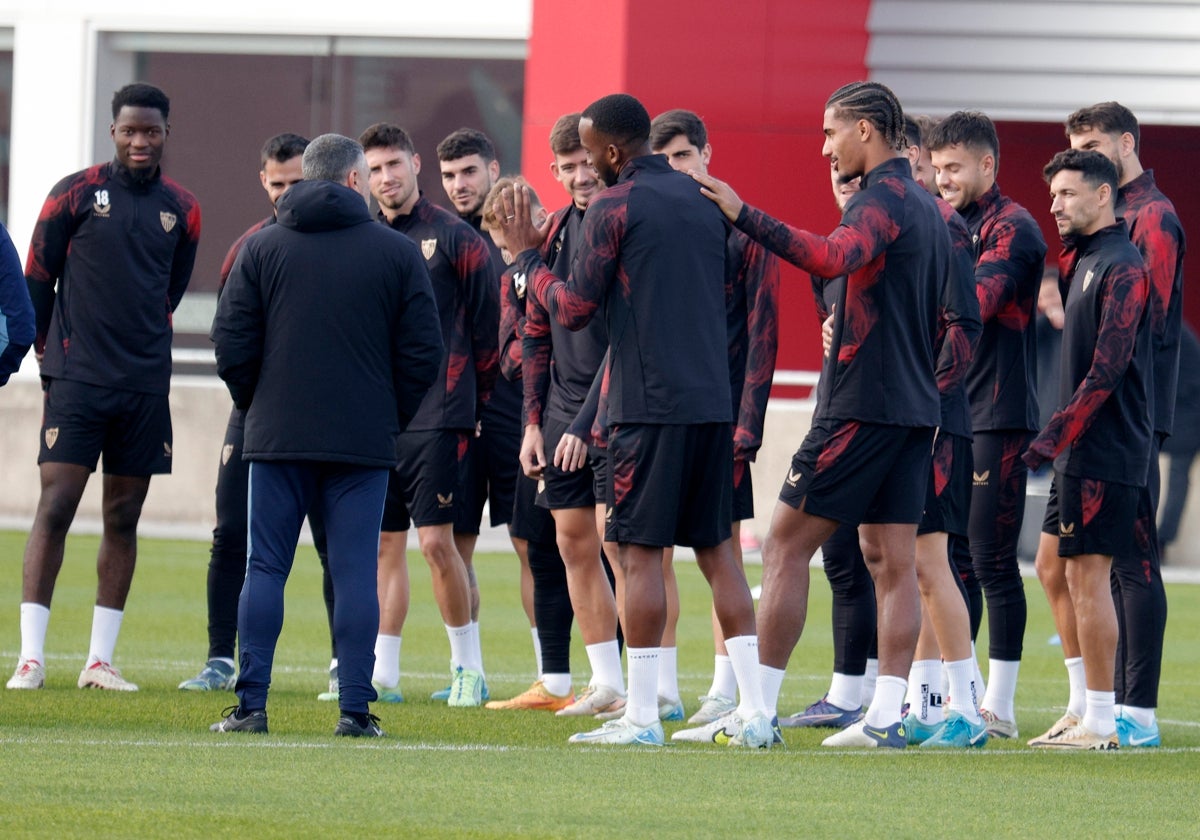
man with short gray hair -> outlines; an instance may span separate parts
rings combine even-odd
[[[232,269],[211,330],[219,370],[237,406],[247,409],[243,458],[250,462],[249,543],[246,577],[239,604],[240,674],[236,688],[240,704],[210,728],[215,731],[267,732],[266,701],[275,646],[283,621],[283,593],[305,512],[317,504],[326,524],[330,568],[335,592],[334,633],[339,656],[340,714],[335,735],[380,737],[383,733],[367,704],[377,698],[371,683],[374,639],[379,618],[376,591],[376,551],[389,470],[394,466],[396,437],[411,419],[437,373],[442,351],[437,314],[427,270],[415,244],[374,222],[367,208],[368,170],[361,146],[350,138],[329,134],[314,139],[303,155],[303,180],[277,202],[278,223],[248,238]]]

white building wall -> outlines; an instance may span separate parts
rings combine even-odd
[[[1186,0],[874,0],[868,22],[871,37],[866,63],[872,78],[889,85],[913,113],[943,114],[964,108],[978,108],[996,119],[1058,122],[1082,103],[1116,100],[1131,108],[1145,124],[1200,125],[1200,2]]]
[[[108,33],[160,35],[275,36],[341,36],[362,39],[396,39],[452,42],[473,39],[523,45],[530,33],[533,0],[455,0],[452,15],[444,4],[403,0],[381,5],[296,3],[283,5],[262,0],[214,0],[185,4],[136,0],[0,0],[0,27],[13,29],[14,63],[10,199],[9,204],[10,232],[19,253],[25,255],[35,219],[50,187],[64,175],[94,163],[95,125],[108,122],[106,114],[97,114],[94,105],[98,80],[130,81],[127,68],[112,65],[113,53],[101,49],[102,37]],[[187,39],[176,41],[178,48],[186,48]],[[216,47],[220,38],[207,40]]]

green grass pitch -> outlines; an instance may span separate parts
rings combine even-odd
[[[754,752],[700,745],[675,745],[660,749],[580,748],[565,741],[581,724],[545,713],[450,709],[427,698],[446,683],[448,646],[420,555],[410,553],[413,598],[403,644],[403,705],[376,707],[388,738],[368,743],[333,738],[337,709],[314,698],[325,687],[329,648],[317,560],[311,548],[301,547],[287,593],[287,611],[269,707],[271,735],[210,734],[208,727],[235,696],[180,693],[175,686],[198,670],[206,652],[206,543],[145,539],[115,660],[128,678],[142,686],[136,695],[80,691],[74,685],[87,651],[93,599],[96,537],[71,537],[48,633],[46,690],[0,693],[0,836],[155,836],[543,838],[772,837],[1194,837],[1200,812],[1200,586],[1168,585],[1170,608],[1160,710],[1163,749],[1080,755],[1039,754],[1021,742],[993,742],[971,753],[849,753],[821,748],[824,732],[786,731],[787,750]],[[534,677],[529,628],[519,603],[515,556],[491,554],[478,557],[485,662],[493,698],[524,690]],[[1032,737],[1059,717],[1067,680],[1044,598],[1036,581],[1028,580],[1029,621],[1017,700],[1021,734]],[[831,659],[828,585],[814,570],[808,627],[793,657],[779,706],[789,713],[817,699],[827,686]],[[679,627],[679,679],[689,714],[712,677],[707,588],[693,563],[678,564],[684,614]],[[22,533],[0,534],[0,556],[6,557],[0,595],[9,617],[0,647],[6,670],[17,661]],[[572,652],[579,687],[588,669],[578,637]]]

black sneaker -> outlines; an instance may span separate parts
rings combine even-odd
[[[251,712],[245,712],[238,706],[233,706],[223,709],[224,719],[210,726],[210,731],[219,732],[245,732],[266,734],[268,730],[268,719],[265,710],[258,710]]]
[[[379,717],[368,713],[366,725],[360,725],[353,716],[343,713],[340,717],[334,732],[334,736],[363,737],[381,737],[385,734],[379,725]]]

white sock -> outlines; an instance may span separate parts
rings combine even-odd
[[[756,635],[747,635],[726,639],[726,648],[737,679],[740,696],[739,714],[745,721],[758,714],[765,714],[766,710],[763,696],[764,692],[759,667],[758,640]]]
[[[44,666],[45,662],[44,648],[50,612],[49,607],[31,602],[25,602],[20,605],[21,652],[20,657],[21,661],[35,660]]]
[[[763,702],[766,715],[773,720],[777,716],[778,700],[785,674],[784,670],[775,668],[767,665],[760,664],[759,671],[761,681]]]
[[[707,695],[711,697],[717,696],[729,699],[736,699],[737,681],[729,656],[717,654],[714,658],[714,677]]]
[[[659,647],[638,648],[626,647],[629,687],[625,712],[625,717],[634,724],[641,726],[649,726],[658,720],[658,689]]]
[[[401,636],[378,634],[374,648],[375,660],[372,680],[387,688],[394,688],[398,685],[400,676],[400,662]]]
[[[539,677],[543,676],[542,671],[543,670],[540,640],[536,626],[531,628],[531,634],[535,658],[536,672]]]
[[[1112,735],[1116,729],[1115,718],[1113,708],[1115,701],[1115,691],[1099,691],[1085,690],[1086,711],[1082,719],[1083,725],[1092,732],[1102,737]]]
[[[111,664],[123,617],[123,611],[96,605],[94,608],[90,647],[87,663],[87,668],[98,662]]]
[[[972,723],[980,723],[981,719],[978,713],[978,699],[974,682],[975,666],[973,658],[950,662],[945,662],[943,667],[949,685],[946,707],[951,711],[958,713]]]
[[[571,693],[571,676],[568,672],[567,674],[544,674],[541,678],[545,689],[551,694],[558,697],[565,697]]]
[[[1067,711],[1081,720],[1086,710],[1086,682],[1082,657],[1075,657],[1064,660],[1068,672],[1069,686],[1069,697]]]
[[[470,643],[472,647],[474,659],[478,664],[477,670],[482,674],[485,674],[482,656],[480,626],[478,621],[472,621],[469,626],[471,628]]]
[[[900,721],[900,714],[907,687],[907,681],[902,677],[887,675],[881,675],[877,678],[875,694],[866,715],[866,723],[873,727],[882,729]]]
[[[862,684],[861,705],[865,707],[869,706],[874,696],[876,688],[876,683],[878,676],[878,658],[868,658]]]
[[[613,640],[585,646],[585,650],[591,666],[592,674],[591,684],[609,687],[623,694],[625,683],[622,673],[619,646],[614,638]]]
[[[938,726],[944,718],[941,690],[942,681],[941,662],[936,660],[916,660],[912,663],[907,687],[906,698],[909,705],[909,713],[914,715],[921,723],[932,726]]]
[[[334,656],[330,661],[329,670],[332,672],[337,668],[338,664],[338,659]]]
[[[1156,717],[1155,709],[1151,708],[1137,707],[1125,705],[1121,707],[1120,715],[1132,720],[1142,727],[1149,727],[1155,724]]]
[[[972,642],[971,654],[972,658],[975,663],[975,678],[977,694],[981,698],[985,696],[987,685],[979,665],[979,659],[977,655],[976,646],[975,642]],[[978,705],[982,706],[982,702]]]
[[[677,647],[659,647],[658,670],[657,684],[659,697],[677,703],[680,699],[677,670]]]
[[[849,711],[860,708],[863,704],[862,700],[864,676],[854,676],[833,672],[830,687],[825,699],[838,708]]]
[[[981,706],[992,712],[997,718],[1008,721],[1015,721],[1014,701],[1020,661],[1010,661],[989,659],[988,685]]]
[[[451,648],[451,670],[461,667],[465,670],[479,670],[481,664],[475,659],[477,655],[471,640],[471,631],[472,625],[469,623],[460,627],[453,627],[445,625]]]

